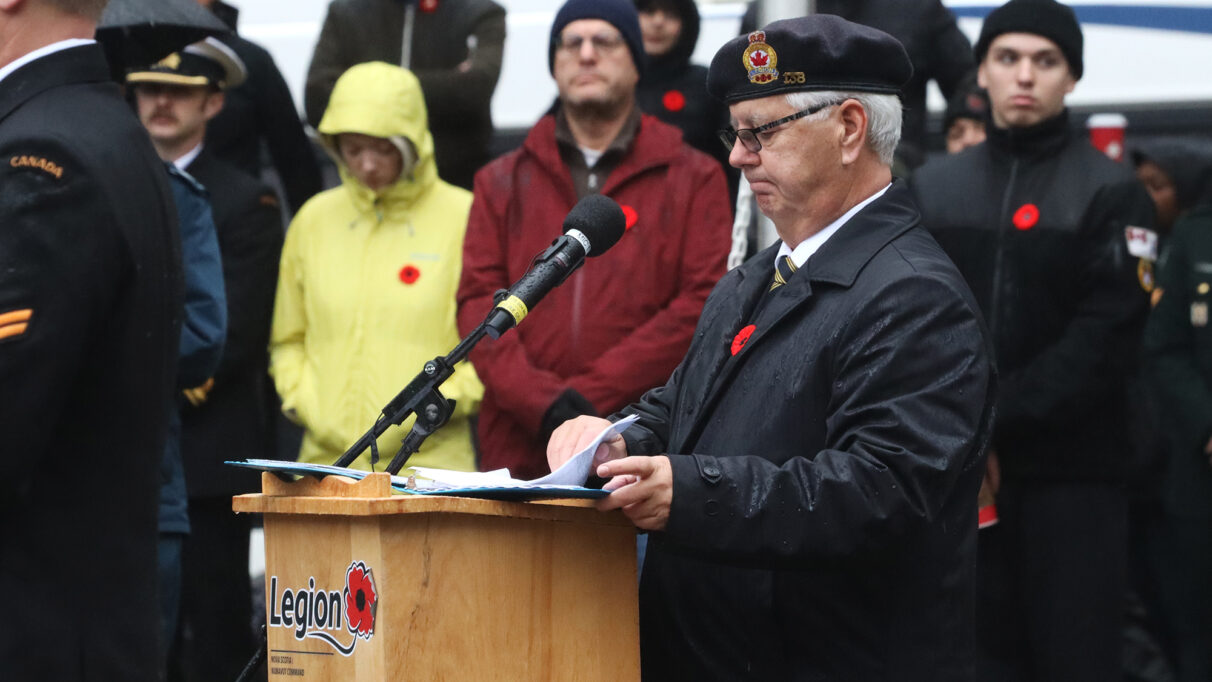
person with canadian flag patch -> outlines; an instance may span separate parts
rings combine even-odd
[[[596,450],[596,471],[611,494],[597,502],[599,510],[619,510],[649,535],[640,584],[641,665],[644,680],[961,682],[973,679],[974,580],[978,491],[993,420],[994,358],[975,301],[960,275],[922,225],[906,183],[892,178],[891,165],[902,123],[901,90],[912,70],[904,47],[888,34],[827,14],[777,21],[725,44],[711,61],[707,90],[728,105],[732,125],[718,133],[781,238],[721,279],[704,305],[690,348],[667,381],[609,418],[637,415],[638,421]],[[608,422],[583,415],[558,427],[547,446],[553,469],[587,445]]]
[[[991,106],[985,142],[927,164],[913,176],[914,192],[926,224],[971,286],[991,331],[1001,375],[997,418],[983,498],[996,504],[998,524],[981,531],[977,631],[982,679],[1027,679],[1101,682],[1120,678],[1128,530],[1125,493],[1134,436],[1142,431],[1145,396],[1128,397],[1137,366],[1136,355],[1153,281],[1149,245],[1154,207],[1130,168],[1112,161],[1072,130],[1065,100],[1083,74],[1082,32],[1073,9],[1052,0],[1012,0],[987,16],[975,47],[979,85],[987,89]]]

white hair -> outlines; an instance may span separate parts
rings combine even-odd
[[[877,155],[882,164],[892,165],[894,152],[900,138],[902,123],[902,106],[900,100],[896,95],[840,91],[800,91],[784,95],[788,105],[797,110],[803,110],[831,102],[840,103],[848,99],[853,99],[859,102],[866,112],[868,120],[866,132],[867,144]],[[829,114],[827,109],[805,117],[810,120],[823,118]]]

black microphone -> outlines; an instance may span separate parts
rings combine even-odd
[[[621,237],[625,229],[625,220],[622,210],[614,201],[602,195],[593,194],[581,199],[568,214],[563,223],[564,234],[536,258],[531,267],[505,294],[490,313],[485,325],[487,334],[495,339],[522,321],[532,307],[553,288],[561,283],[584,262],[586,256],[598,256],[614,245]]]

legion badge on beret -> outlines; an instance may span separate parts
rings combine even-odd
[[[707,88],[712,96],[729,103],[787,92],[831,90],[897,94],[912,75],[912,65],[903,45],[889,34],[832,15],[814,14],[807,16],[773,22],[761,30],[731,39],[718,50],[708,71]],[[741,61],[743,69],[736,69],[737,60]]]
[[[761,30],[752,32],[748,36],[749,44],[742,54],[742,63],[746,69],[749,82],[756,84],[765,84],[775,82],[778,77],[777,63],[778,59],[777,54],[772,47],[765,42],[765,33]]]

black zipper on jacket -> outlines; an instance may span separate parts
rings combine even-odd
[[[995,340],[999,338],[1000,318],[1000,306],[1002,287],[1001,282],[1003,262],[1005,258],[1004,253],[1005,236],[1013,224],[1013,217],[1009,214],[1010,200],[1014,190],[1020,158],[1012,157],[1009,177],[1003,197],[999,216],[997,233],[990,305],[990,313],[988,322],[991,336]]]

